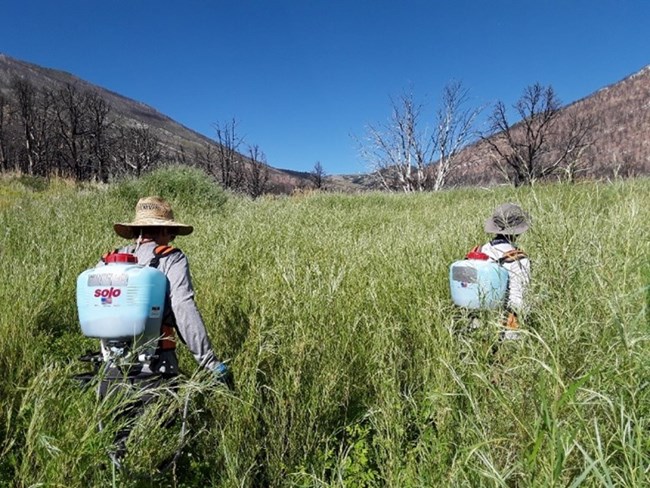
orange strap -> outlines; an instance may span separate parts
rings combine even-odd
[[[171,246],[161,245],[154,248],[154,256],[151,261],[149,265],[154,268],[157,268],[159,264],[161,258],[165,257],[171,254],[176,252],[180,252],[180,249]]]
[[[176,250],[174,247],[166,245],[158,245],[154,250],[154,254],[160,256],[165,256],[175,251]]]
[[[176,342],[175,331],[174,327],[166,324],[163,324],[161,328],[161,339],[159,340],[158,349],[162,351],[176,350]]]
[[[505,253],[499,260],[499,264],[508,263],[512,263],[519,260],[527,259],[529,257],[524,252],[519,249],[514,249]]]

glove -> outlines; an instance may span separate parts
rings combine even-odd
[[[505,326],[506,330],[502,331],[500,336],[501,340],[517,340],[520,336],[518,320],[516,314],[512,312],[510,312],[506,320]]]
[[[234,378],[232,373],[230,369],[226,364],[221,362],[217,362],[217,363],[212,369],[213,376],[216,382],[223,384],[230,389],[234,391]]]
[[[510,312],[507,318],[506,323],[506,328],[509,329],[517,329],[520,327],[519,326],[516,314],[512,312]]]

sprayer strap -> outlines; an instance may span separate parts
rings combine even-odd
[[[158,351],[164,351],[175,350],[176,346],[175,327],[171,325],[163,324],[161,327],[161,337],[158,344]]]
[[[160,262],[161,258],[168,256],[176,252],[180,252],[180,249],[171,246],[161,245],[154,248],[154,256],[149,264],[150,267],[157,268]]]
[[[513,249],[513,250],[506,252],[498,261],[499,264],[503,264],[512,263],[521,260],[529,258],[524,252],[518,249]]]

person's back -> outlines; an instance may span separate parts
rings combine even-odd
[[[162,338],[157,345],[144,351],[143,356],[152,359],[144,361],[146,367],[154,373],[173,375],[178,374],[178,361],[176,355],[176,344],[179,339],[185,343],[195,358],[198,364],[212,370],[219,362],[216,358],[208,337],[199,311],[194,300],[194,292],[187,257],[180,249],[166,245],[160,245],[154,240],[147,240],[139,244],[133,244],[122,248],[118,251],[136,255],[139,264],[145,266],[153,265],[167,277],[167,291],[163,319]],[[160,256],[156,251],[163,252]]]
[[[508,288],[506,308],[520,314],[524,312],[526,307],[524,298],[530,282],[531,276],[531,265],[529,257],[521,250],[507,237],[499,235],[479,248],[480,252],[486,254],[492,261],[497,262],[508,271]]]

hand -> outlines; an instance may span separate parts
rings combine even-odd
[[[516,340],[520,338],[519,326],[517,317],[515,313],[510,312],[506,320],[505,326],[505,330],[501,332],[500,336],[501,340]]]
[[[510,312],[507,318],[506,323],[506,328],[509,329],[517,329],[520,327],[519,326],[516,314],[512,312]]]
[[[217,362],[217,363],[212,369],[213,376],[216,382],[223,384],[229,388],[229,389],[234,390],[234,378],[232,373],[230,369],[226,364],[221,362]]]

